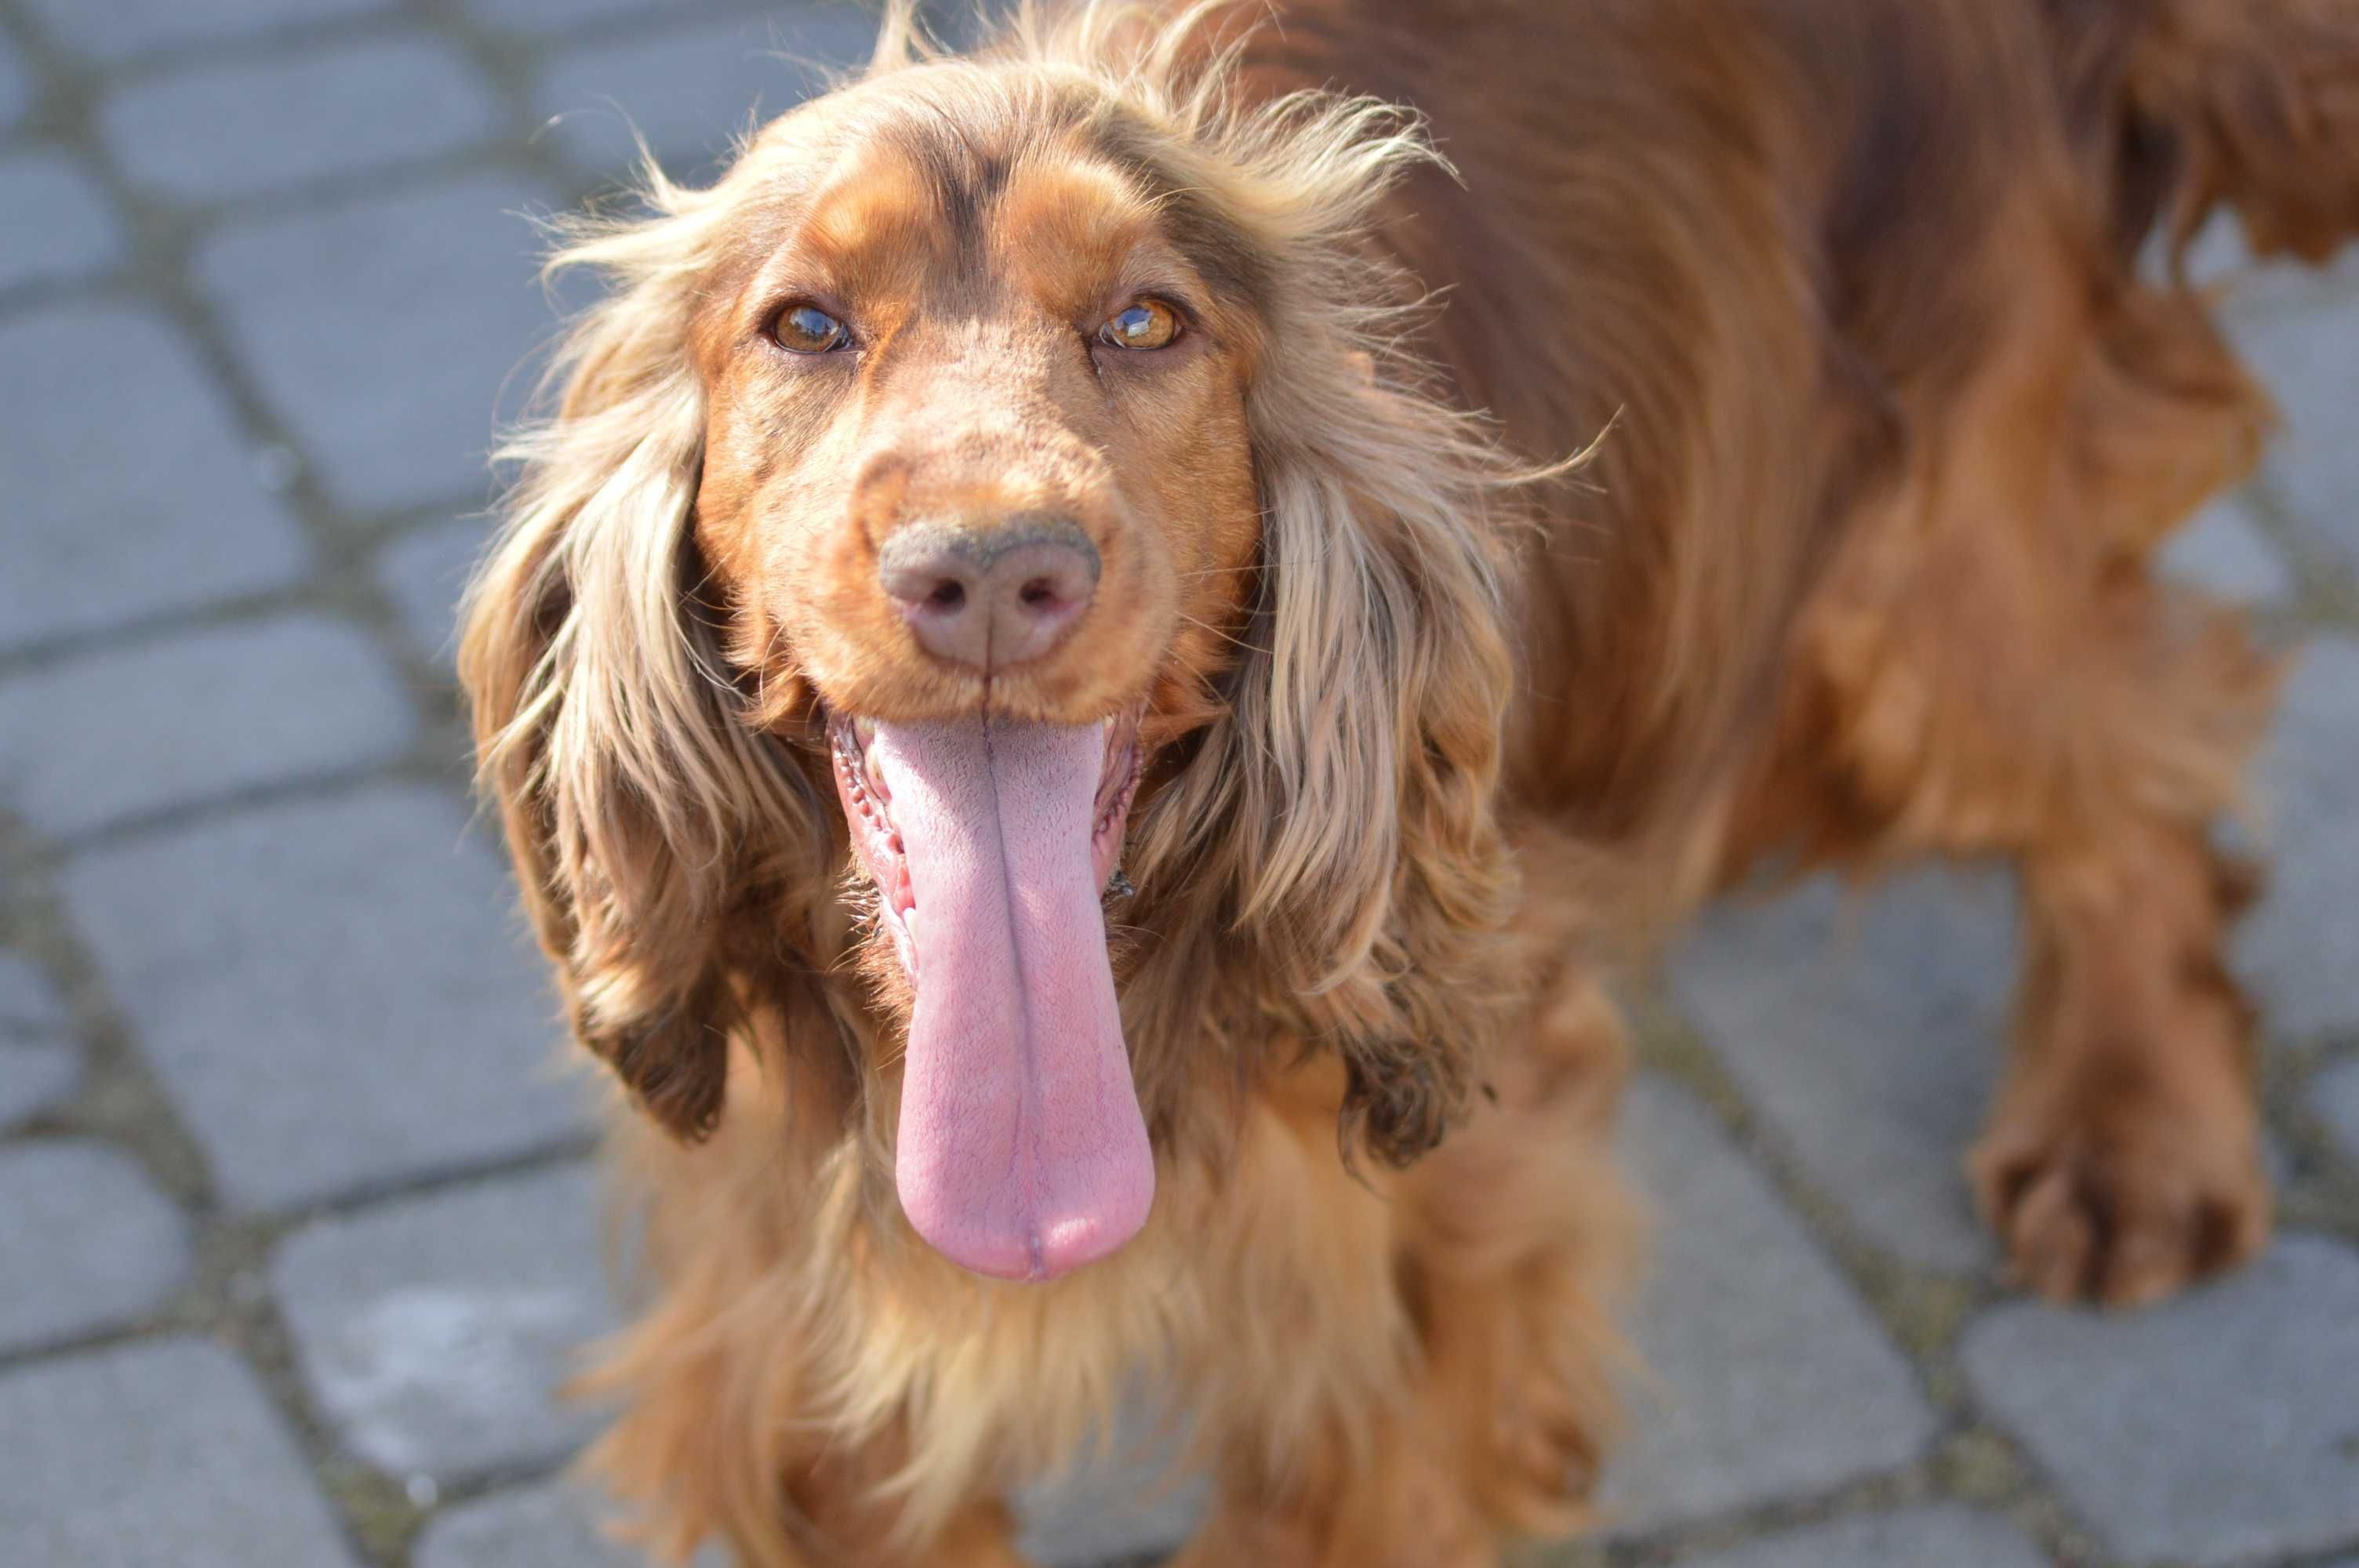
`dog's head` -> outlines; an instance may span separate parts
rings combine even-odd
[[[1397,113],[1326,96],[1237,108],[1218,49],[1097,7],[974,59],[915,61],[892,39],[867,77],[771,123],[709,190],[652,183],[650,218],[583,229],[560,260],[603,269],[614,286],[562,344],[556,415],[525,436],[506,537],[473,589],[462,658],[484,763],[579,1033],[664,1123],[694,1137],[721,1115],[728,1031],[769,1011],[791,1050],[849,1039],[854,1085],[898,1088],[894,1176],[908,1220],[947,1257],[989,1274],[1046,1278],[1113,1250],[1144,1221],[1155,1171],[1140,1093],[1184,1095],[1189,1054],[1237,1056],[1275,1041],[1344,1053],[1353,1137],[1398,1160],[1431,1145],[1462,1094],[1484,1014],[1475,950],[1507,900],[1490,803],[1506,670],[1484,502],[1497,475],[1482,434],[1427,397],[1397,353],[1397,289],[1359,234],[1390,178],[1427,154]],[[1110,950],[1108,910],[1136,939]]]

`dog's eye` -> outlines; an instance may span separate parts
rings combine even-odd
[[[850,333],[842,322],[815,307],[807,304],[791,307],[781,312],[773,323],[772,335],[779,346],[798,354],[822,354],[847,345]]]
[[[1135,350],[1152,350],[1166,347],[1179,336],[1180,321],[1175,309],[1157,299],[1143,299],[1116,313],[1098,330],[1099,341],[1112,347]]]

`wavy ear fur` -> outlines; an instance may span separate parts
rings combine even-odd
[[[599,269],[613,292],[577,319],[560,346],[548,383],[563,390],[554,416],[521,432],[502,454],[524,466],[504,506],[505,531],[466,594],[459,670],[473,711],[481,789],[499,805],[528,908],[543,945],[556,963],[573,1029],[647,1111],[679,1137],[699,1138],[716,1125],[725,1091],[725,1029],[745,998],[734,994],[722,944],[749,925],[790,946],[809,917],[795,903],[827,886],[827,832],[811,784],[777,742],[743,722],[714,627],[691,611],[704,572],[690,529],[703,435],[704,398],[687,356],[688,289],[714,240],[721,194],[676,189],[650,172],[652,219],[580,225],[550,266]],[[734,917],[762,902],[779,906],[756,922]]]
[[[1133,860],[1149,893],[1165,876],[1213,892],[1231,958],[1260,973],[1259,1024],[1343,1053],[1349,1074],[1346,1140],[1403,1163],[1437,1144],[1466,1098],[1506,1000],[1499,934],[1516,892],[1494,811],[1501,730],[1511,682],[1493,511],[1513,474],[1484,427],[1428,394],[1429,373],[1401,351],[1419,307],[1363,241],[1380,198],[1405,169],[1439,163],[1412,117],[1375,101],[1306,93],[1248,111],[1231,107],[1224,60],[1182,23],[1146,34],[1132,76],[1114,66],[1126,110],[1161,122],[1179,186],[1218,205],[1266,264],[1269,341],[1248,404],[1263,508],[1260,571],[1239,662],[1225,680],[1227,709],[1134,832]],[[1084,16],[1076,51],[1106,70],[1125,13],[1103,6]],[[1201,952],[1159,934],[1174,967],[1196,968]],[[1191,977],[1172,974],[1168,999],[1176,1008]]]

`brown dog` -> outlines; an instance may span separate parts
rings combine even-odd
[[[897,21],[867,76],[769,124],[710,190],[653,184],[649,218],[585,226],[561,258],[614,282],[563,344],[556,414],[527,436],[506,538],[473,589],[463,657],[484,762],[577,1030],[647,1114],[618,1127],[620,1177],[645,1216],[654,1299],[604,1377],[631,1401],[596,1461],[673,1553],[715,1533],[756,1564],[1011,1564],[1005,1489],[1067,1454],[1138,1366],[1185,1388],[1220,1500],[1190,1564],[1488,1563],[1505,1535],[1571,1526],[1610,1427],[1610,1314],[1631,1229],[1603,1149],[1623,1055],[1598,957],[1773,852],[1861,871],[1926,851],[2017,858],[2034,946],[2016,1064],[1973,1174],[2021,1271],[2046,1293],[2138,1303],[2249,1254],[2266,1231],[2244,1007],[2219,958],[2241,881],[2206,846],[2267,714],[2274,677],[2233,616],[2149,576],[2156,541],[2254,460],[2268,409],[2186,287],[2141,280],[2136,254],[2233,202],[2256,245],[2321,256],[2359,222],[2359,0],[1302,0],[1028,16],[972,59],[933,59]]]

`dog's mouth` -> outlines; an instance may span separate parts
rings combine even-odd
[[[1111,1253],[1140,1228],[1153,1196],[1153,1163],[1125,1048],[1106,938],[1102,892],[1116,872],[1138,773],[1137,710],[1094,725],[1067,728],[978,715],[908,724],[832,715],[830,728],[837,784],[855,849],[879,893],[879,915],[914,988],[896,1154],[896,1187],[912,1226],[943,1255],[977,1273],[1044,1281]]]

